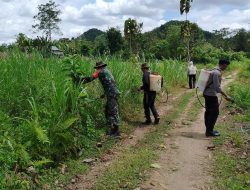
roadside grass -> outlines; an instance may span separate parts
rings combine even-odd
[[[178,118],[182,111],[186,106],[192,95],[191,93],[185,93],[180,99],[176,100],[175,107],[162,121],[162,123],[156,127],[152,127],[151,132],[144,137],[136,146],[124,150],[120,157],[116,160],[98,177],[93,189],[98,190],[128,189],[133,189],[148,177],[144,174],[146,170],[150,169],[151,164],[159,158],[159,153],[161,149],[160,144],[162,144],[164,140],[165,134],[168,134],[171,127],[172,127],[171,122]]]
[[[214,160],[215,164],[214,167],[215,183],[214,185],[215,189],[224,190],[249,190],[250,182],[250,175],[249,171],[250,165],[249,148],[250,150],[249,141],[250,133],[245,133],[237,126],[232,122],[235,121],[234,116],[231,116],[231,118],[227,118],[227,121],[220,125],[218,127],[221,133],[221,137],[215,138],[214,143],[217,148],[214,154]]]
[[[250,61],[246,60],[244,64],[241,65],[239,75],[237,79],[231,86],[229,89],[229,93],[234,97],[235,102],[233,105],[228,104],[223,110],[223,114],[224,119],[219,123],[218,127],[221,133],[221,136],[212,140],[217,148],[214,154],[214,170],[215,179],[214,188],[220,190],[249,190],[250,184],[250,126],[250,120],[249,118],[250,114],[249,101],[250,90],[249,85],[244,85],[250,82]]]
[[[249,165],[250,159],[240,160],[239,159],[222,152],[217,152],[216,155],[215,160],[218,164],[219,163],[216,167],[215,174],[217,178],[215,185],[215,189],[222,190],[249,190],[249,182],[250,178],[249,175],[249,171],[246,170],[246,165],[249,169]]]

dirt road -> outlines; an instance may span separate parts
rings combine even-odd
[[[188,121],[187,115],[195,99],[195,96],[192,101],[190,101],[188,105],[177,122],[176,123],[176,127],[173,131],[171,138],[166,138],[165,141],[167,148],[165,152],[163,152],[160,158],[157,163],[161,167],[152,171],[150,179],[144,184],[141,187],[142,190],[211,190],[209,184],[212,180],[211,162],[212,156],[211,149],[213,145],[211,145],[211,138],[206,138],[204,134],[205,130],[204,121],[204,109],[199,113],[197,119],[189,125],[185,125],[185,121]],[[229,79],[224,80],[223,87],[230,83],[233,79],[235,75],[226,77]]]

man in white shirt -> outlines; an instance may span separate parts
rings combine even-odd
[[[189,62],[188,71],[189,83],[189,87],[190,89],[195,88],[196,78],[196,73],[197,69],[196,66],[194,66],[192,61]]]

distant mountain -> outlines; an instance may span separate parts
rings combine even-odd
[[[157,27],[150,31],[143,33],[144,36],[149,39],[156,39],[160,40],[165,39],[167,38],[169,29],[174,26],[181,27],[182,23],[183,25],[185,21],[181,21],[174,20],[167,22],[164,24],[158,27]],[[94,41],[96,38],[97,37],[103,34],[105,34],[106,33],[96,28],[92,28],[80,35],[77,39],[85,39],[89,41]],[[202,29],[198,26],[198,28],[197,28],[200,33],[203,33],[205,39],[208,40],[209,40],[214,37],[214,34],[210,32],[206,31]]]
[[[144,33],[144,35],[150,37],[148,36],[155,37],[155,38],[160,40],[162,39],[166,39],[166,36],[167,38],[169,28],[171,28],[173,26],[181,27],[182,23],[183,25],[185,21],[181,21],[173,20],[168,22],[167,22],[159,27],[154,28],[153,30],[148,32]],[[210,32],[206,31],[202,29],[198,26],[198,28],[199,32],[203,33],[204,36],[206,40],[208,40],[212,38],[214,34]]]
[[[103,34],[104,34],[106,33],[98,29],[94,28],[93,28],[91,29],[90,29],[82,34],[82,35],[79,36],[78,39],[85,39],[90,41],[94,41],[96,38],[97,37]]]

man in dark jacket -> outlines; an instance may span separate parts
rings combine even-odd
[[[140,89],[144,91],[144,98],[143,100],[144,110],[146,121],[142,124],[149,125],[153,122],[152,121],[150,115],[150,110],[151,110],[155,119],[154,122],[154,124],[159,124],[160,117],[159,116],[158,112],[156,111],[155,104],[156,92],[154,91],[150,91],[150,83],[149,78],[150,80],[150,74],[149,67],[147,63],[145,63],[141,65],[141,69],[143,73],[143,77],[142,80],[143,84]]]
[[[228,96],[221,88],[221,71],[225,70],[228,66],[231,63],[227,60],[220,60],[219,63],[218,67],[214,68],[212,72],[208,81],[208,84],[203,93],[205,100],[205,105],[206,109],[204,117],[205,121],[206,131],[205,135],[208,137],[211,136],[220,136],[220,132],[214,131],[214,127],[218,117],[219,113],[219,104],[217,94],[218,93],[222,94],[222,96],[224,96],[226,100],[231,101],[232,101],[231,97]]]
[[[107,101],[105,109],[105,115],[108,122],[111,126],[111,129],[109,135],[114,136],[118,136],[120,135],[119,128],[119,124],[120,120],[119,115],[119,109],[118,100],[120,92],[119,91],[117,87],[113,76],[111,72],[106,68],[107,64],[106,64],[101,61],[97,62],[95,67],[93,67],[97,70],[89,77],[85,77],[79,80],[83,82],[83,83],[87,83],[99,78],[100,81],[104,89],[105,94],[107,99]]]

